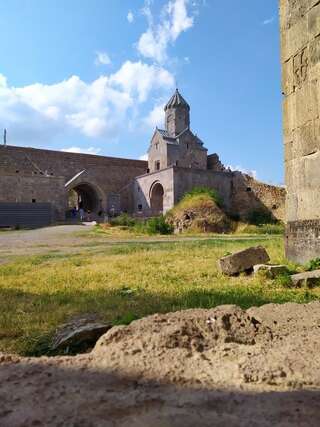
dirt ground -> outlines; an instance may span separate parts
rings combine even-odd
[[[0,427],[52,426],[95,427],[113,426],[130,427],[259,426],[320,426],[320,302],[314,302],[307,305],[301,305],[289,303],[284,305],[269,305],[244,311],[235,306],[223,306],[208,310],[192,310],[161,315],[154,315],[134,322],[127,326],[117,326],[102,336],[91,353],[74,357],[40,358],[22,358],[6,355],[0,356]]]
[[[224,235],[211,237],[173,236],[145,236],[137,238],[133,235],[131,239],[121,238],[108,238],[107,236],[90,233],[94,225],[61,225],[29,230],[7,231],[0,231],[0,263],[5,261],[6,257],[16,255],[31,255],[42,254],[54,251],[56,252],[69,253],[79,252],[80,249],[89,251],[93,251],[98,247],[117,244],[136,243],[140,243],[146,241],[155,243],[160,242],[186,241],[218,239],[227,240],[256,240],[257,236],[232,236]],[[258,236],[260,240],[268,239],[268,236]]]

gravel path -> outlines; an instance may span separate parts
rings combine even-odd
[[[268,240],[269,236],[229,236],[225,235],[210,237],[190,237],[170,236],[152,237],[148,236],[140,238],[109,238],[97,235],[95,236],[89,234],[93,227],[92,225],[63,225],[61,226],[55,226],[32,230],[10,231],[6,231],[0,232],[0,264],[5,261],[6,256],[15,255],[22,255],[29,254],[29,255],[46,253],[52,251],[60,251],[64,253],[70,253],[79,251],[79,247],[94,250],[95,246],[98,247],[118,244],[141,243],[158,243],[177,242],[207,240],[225,240],[229,241],[242,240]]]
[[[34,254],[46,252],[46,250],[57,250],[61,249],[68,250],[72,250],[76,245],[80,245],[88,241],[88,237],[76,235],[81,231],[90,230],[93,226],[73,225],[63,225],[31,230],[0,232],[0,255],[21,255],[28,254]]]

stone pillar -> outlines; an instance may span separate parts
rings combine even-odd
[[[281,49],[283,101],[283,118],[285,153],[285,169],[287,190],[286,211],[286,254],[289,259],[302,263],[316,257],[320,257],[320,120],[319,116],[320,104],[320,0],[280,0]]]

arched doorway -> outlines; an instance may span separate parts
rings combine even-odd
[[[163,204],[164,190],[162,185],[158,182],[153,184],[150,191],[150,198],[151,210],[153,214],[162,214],[163,212]]]
[[[83,208],[87,212],[89,211],[94,213],[98,213],[101,209],[101,201],[97,192],[94,187],[87,183],[82,183],[78,185],[69,190],[68,195],[68,206],[70,210],[75,207],[78,209]]]

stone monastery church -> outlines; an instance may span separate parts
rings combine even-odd
[[[208,154],[203,142],[190,130],[190,106],[177,89],[165,107],[165,129],[156,129],[152,137],[148,153],[148,162],[142,161],[83,154],[70,153],[4,145],[0,146],[0,226],[15,225],[37,226],[65,220],[73,206],[80,206],[89,211],[94,219],[108,215],[115,215],[126,212],[136,216],[147,217],[161,214],[169,210],[182,198],[185,193],[195,187],[207,187],[216,189],[222,198],[225,212],[232,216],[245,219],[252,211],[264,209],[271,212],[275,218],[283,219],[284,211],[285,189],[261,183],[251,177],[240,172],[227,169],[222,165],[217,154]]]

